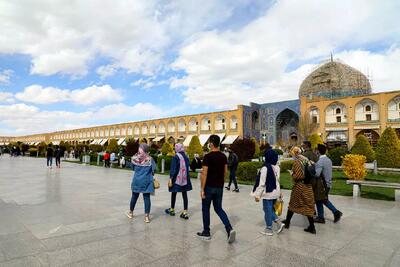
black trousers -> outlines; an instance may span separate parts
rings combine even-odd
[[[182,193],[183,202],[184,206],[184,210],[188,210],[188,199],[187,192],[185,191],[183,192]],[[172,192],[171,195],[171,208],[174,209],[175,207],[177,192]]]

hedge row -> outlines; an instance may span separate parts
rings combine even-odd
[[[157,157],[157,170],[160,171],[162,170],[161,165],[162,167],[162,159],[165,159],[165,171],[169,171],[171,166],[171,162],[173,157],[171,156],[163,156],[165,155]]]
[[[263,166],[263,162],[240,162],[237,170],[236,175],[238,178],[238,180],[245,181],[255,181],[257,174],[258,169],[259,169]],[[293,164],[293,160],[286,160],[280,162],[281,173],[292,169]]]

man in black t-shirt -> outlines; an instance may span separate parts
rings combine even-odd
[[[203,239],[207,240],[211,240],[210,229],[210,207],[212,202],[215,211],[223,223],[224,223],[227,234],[228,243],[231,243],[235,241],[236,232],[233,229],[225,212],[222,208],[222,204],[224,181],[225,176],[227,172],[227,158],[223,153],[219,151],[220,137],[216,135],[211,135],[209,139],[210,152],[204,156],[201,180],[202,216],[203,214],[203,231],[196,234]]]
[[[47,166],[48,168],[52,168],[52,162],[53,154],[53,150],[51,146],[51,144],[50,144],[47,149],[46,153],[47,161]]]

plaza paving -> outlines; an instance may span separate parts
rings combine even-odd
[[[64,162],[61,169],[46,169],[44,159],[22,158],[12,158],[3,155],[0,159],[0,266],[57,266],[61,265],[78,266],[400,266],[400,205],[394,202],[361,199],[355,200],[350,197],[332,196],[333,203],[345,213],[341,222],[334,224],[330,213],[326,225],[317,225],[317,236],[302,232],[307,223],[301,216],[295,215],[290,229],[272,237],[261,236],[258,232],[264,228],[262,207],[249,197],[250,186],[241,186],[241,193],[225,192],[224,197],[224,206],[237,232],[237,243],[227,244],[224,228],[217,216],[212,211],[212,240],[208,242],[197,239],[196,234],[202,227],[198,180],[193,179],[194,189],[189,195],[190,218],[187,222],[179,218],[166,216],[163,210],[169,206],[169,195],[166,188],[167,176],[158,176],[162,186],[152,198],[152,222],[148,224],[143,223],[143,202],[141,197],[137,205],[136,217],[130,221],[123,213],[128,209],[132,171],[100,168]],[[182,209],[181,197],[177,196],[177,211]],[[285,199],[288,203],[289,192],[285,190]]]

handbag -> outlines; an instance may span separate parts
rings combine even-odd
[[[277,199],[274,205],[274,209],[277,216],[280,216],[282,214],[283,208],[283,200],[281,197]]]
[[[154,189],[159,189],[160,187],[160,183],[155,177],[153,181]]]

